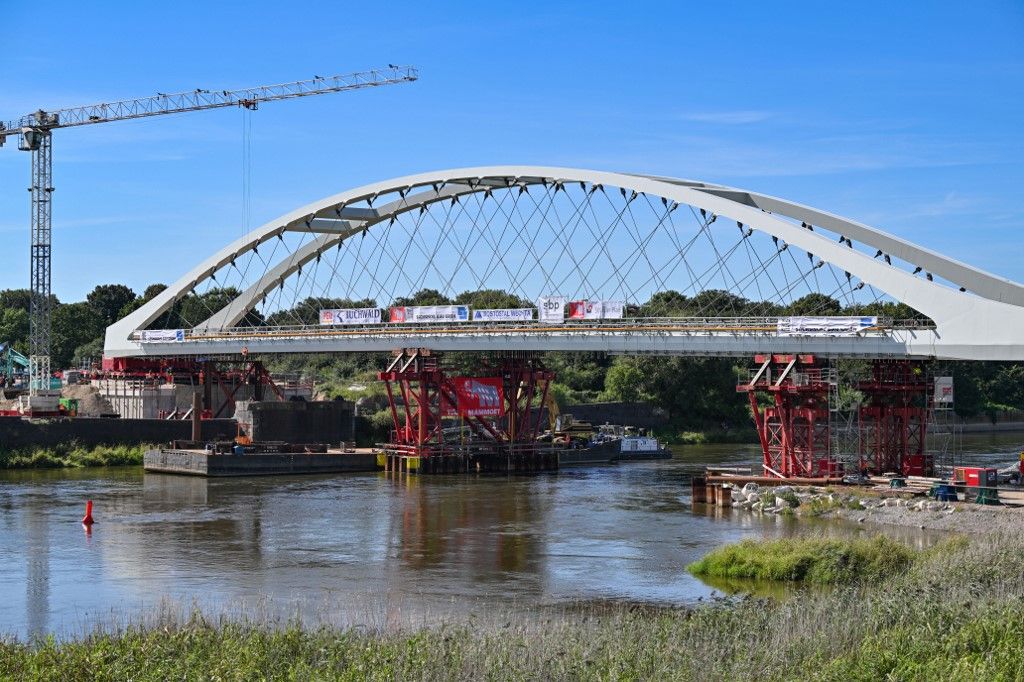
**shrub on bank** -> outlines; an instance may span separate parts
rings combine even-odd
[[[696,576],[802,582],[821,585],[849,583],[885,579],[904,571],[912,564],[918,553],[901,544],[880,534],[870,538],[843,539],[825,538],[793,538],[765,541],[746,540],[716,549],[700,560],[689,565],[688,570]]]
[[[138,465],[142,463],[145,450],[159,447],[151,444],[129,445],[102,445],[86,447],[71,443],[51,448],[39,448],[8,450],[0,450],[0,468],[13,469],[40,468],[71,468]]]

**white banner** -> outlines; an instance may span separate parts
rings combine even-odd
[[[320,311],[320,325],[349,325],[372,324],[380,324],[382,319],[381,309],[377,308],[358,308],[354,309],[324,309]]]
[[[954,402],[954,390],[953,377],[949,376],[942,376],[934,378],[934,395],[933,399],[934,403],[942,405],[952,405]]]
[[[481,310],[475,309],[472,312],[472,320],[484,322],[489,321],[510,321],[514,322],[527,321],[532,321],[534,318],[534,310],[531,308],[523,308],[521,309],[485,309]]]
[[[545,297],[540,297],[537,304],[539,321],[551,323],[560,323],[564,322],[565,316],[566,298],[562,296],[547,296]]]
[[[606,300],[601,302],[603,309],[602,314],[604,319],[620,319],[624,317],[625,303],[622,301],[616,301]]]
[[[143,330],[141,333],[141,342],[156,342],[160,343],[173,342],[184,342],[184,330],[178,329],[176,330]]]
[[[419,323],[442,322],[467,322],[469,318],[469,306],[439,305],[437,306],[416,306],[394,307],[390,308],[390,323]]]
[[[800,316],[796,317],[779,318],[777,322],[777,331],[780,336],[854,336],[866,329],[877,325],[877,317],[823,316]]]

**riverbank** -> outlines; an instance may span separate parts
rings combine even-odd
[[[952,543],[941,552],[922,552],[913,565],[889,573],[886,580],[824,590],[799,591],[785,600],[742,598],[717,599],[694,609],[659,608],[626,604],[576,604],[518,613],[492,614],[440,624],[341,629],[317,623],[271,622],[194,614],[186,619],[168,616],[147,626],[95,633],[73,640],[0,641],[0,678],[19,680],[39,679],[156,680],[189,678],[386,680],[395,679],[774,679],[1023,679],[1024,668],[1024,544],[1016,534]]]
[[[141,465],[145,450],[159,447],[151,444],[129,445],[102,445],[87,447],[80,446],[74,443],[45,448],[0,449],[0,469],[17,469],[70,468]]]
[[[973,535],[1018,533],[1024,523],[1024,506],[992,506],[961,502],[941,502],[919,497],[908,498],[884,497],[855,486],[841,487],[790,486],[764,487],[749,484],[742,488],[734,486],[732,504],[737,510],[755,514],[773,514],[800,517],[833,518],[859,523],[897,526],[927,530],[947,531]]]

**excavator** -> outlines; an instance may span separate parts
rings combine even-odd
[[[552,442],[569,444],[573,441],[589,441],[593,434],[593,427],[590,422],[574,419],[572,414],[562,413],[551,391],[546,394],[545,403],[548,413],[549,426]]]
[[[27,385],[27,381],[29,362],[28,358],[14,349],[10,344],[0,342],[0,387],[3,391],[3,398],[12,398],[22,392]]]

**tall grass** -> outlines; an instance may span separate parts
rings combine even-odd
[[[902,544],[882,535],[867,538],[845,539],[817,537],[788,538],[766,541],[746,540],[718,548],[687,567],[693,575],[717,578],[742,578],[762,580],[807,582],[813,584],[846,584],[858,581],[875,581],[889,578],[907,569],[919,554]]]
[[[719,680],[723,679],[806,680],[1024,679],[1024,541],[1016,537],[981,539],[922,554],[912,564],[883,581],[842,586],[826,591],[798,591],[787,600],[721,599],[691,610],[614,605],[567,607],[557,613],[495,614],[485,622],[470,620],[433,627],[402,628],[374,631],[284,624],[276,627],[252,621],[207,618],[200,615],[63,642],[52,640],[28,643],[8,639],[0,644],[0,679],[53,679],[140,680],[190,679],[491,680]]]
[[[138,465],[142,463],[145,450],[159,447],[151,444],[129,445],[102,445],[86,447],[73,443],[47,448],[33,448],[9,450],[0,448],[0,469],[48,468],[69,468]]]

